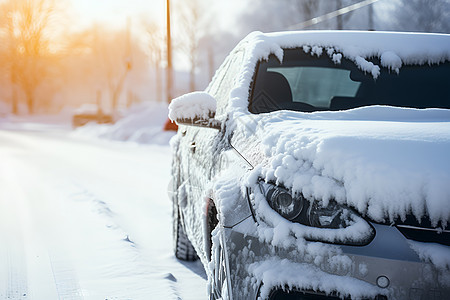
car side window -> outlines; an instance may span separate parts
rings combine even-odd
[[[208,92],[216,98],[217,104],[217,110],[216,115],[220,116],[226,114],[226,109],[228,105],[230,93],[233,88],[235,84],[235,81],[242,65],[242,61],[244,57],[244,50],[239,50],[226,60],[223,65],[219,70],[217,75],[215,79],[208,88]]]

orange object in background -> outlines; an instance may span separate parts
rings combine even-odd
[[[165,123],[164,126],[163,130],[166,131],[177,131],[178,129],[178,125],[174,122],[172,121],[168,118]]]

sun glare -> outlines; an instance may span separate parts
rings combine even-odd
[[[141,0],[98,0],[94,1],[90,0],[71,0],[71,4],[73,8],[74,12],[77,16],[76,24],[80,26],[88,26],[94,23],[103,23],[108,26],[117,27],[125,27],[127,18],[150,18],[158,20],[158,21],[164,17],[165,0],[153,0],[149,1]]]

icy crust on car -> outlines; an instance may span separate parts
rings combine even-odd
[[[300,224],[295,224],[280,217],[272,210],[272,215],[267,205],[268,219],[262,220],[259,215],[257,225],[251,220],[237,224],[233,229],[234,232],[242,232],[246,236],[255,238],[268,246],[260,249],[259,244],[253,245],[252,238],[248,239],[244,245],[235,244],[236,240],[230,240],[229,248],[231,263],[235,268],[230,275],[235,289],[240,291],[242,299],[247,298],[246,291],[250,286],[254,290],[258,290],[262,284],[260,297],[265,300],[272,288],[291,288],[308,289],[328,293],[336,293],[342,297],[349,296],[356,299],[391,293],[391,289],[381,289],[371,284],[351,277],[352,272],[356,269],[355,263],[349,256],[344,254],[339,246],[320,242],[306,241],[305,236],[317,234],[323,237],[328,236],[329,240],[347,235],[363,236],[367,233],[357,229],[366,229],[363,224],[359,224],[347,231],[338,230],[334,232],[330,230],[308,228]],[[240,171],[236,177],[236,170],[230,169],[221,174],[220,178],[214,185],[217,206],[221,223],[226,223],[230,215],[240,213],[245,210],[246,185],[250,179]],[[208,265],[208,274],[214,274],[214,261]],[[213,253],[217,251],[218,244],[216,236],[213,245]],[[216,235],[224,228],[218,227],[214,231]],[[258,199],[258,203],[265,203],[264,199]],[[275,221],[271,224],[266,224],[271,220]]]
[[[408,241],[411,247],[418,255],[422,261],[430,262],[438,270],[439,274],[438,279],[440,284],[444,287],[450,287],[450,254],[449,247],[433,243],[425,243],[413,241]]]
[[[387,293],[387,291],[376,287],[366,282],[347,276],[332,275],[318,270],[310,264],[296,263],[286,259],[271,258],[261,262],[252,263],[249,267],[250,274],[259,279],[258,285],[262,282],[264,283],[260,290],[260,299],[267,299],[270,293],[273,288],[286,289],[292,290],[296,288],[300,287],[304,290],[320,291],[329,294],[333,292],[338,294],[341,297],[350,297],[353,299],[370,298],[374,298],[378,295]]]

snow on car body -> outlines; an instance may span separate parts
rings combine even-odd
[[[450,35],[374,32],[342,32],[310,31],[270,34],[252,33],[234,49],[219,69],[205,93],[188,94],[172,101],[169,116],[181,126],[173,142],[173,187],[175,252],[178,258],[195,259],[194,249],[208,271],[210,298],[251,299],[280,299],[286,296],[346,297],[369,299],[448,299],[450,294],[450,242],[448,226],[450,210],[450,90],[447,83],[450,73]]]

